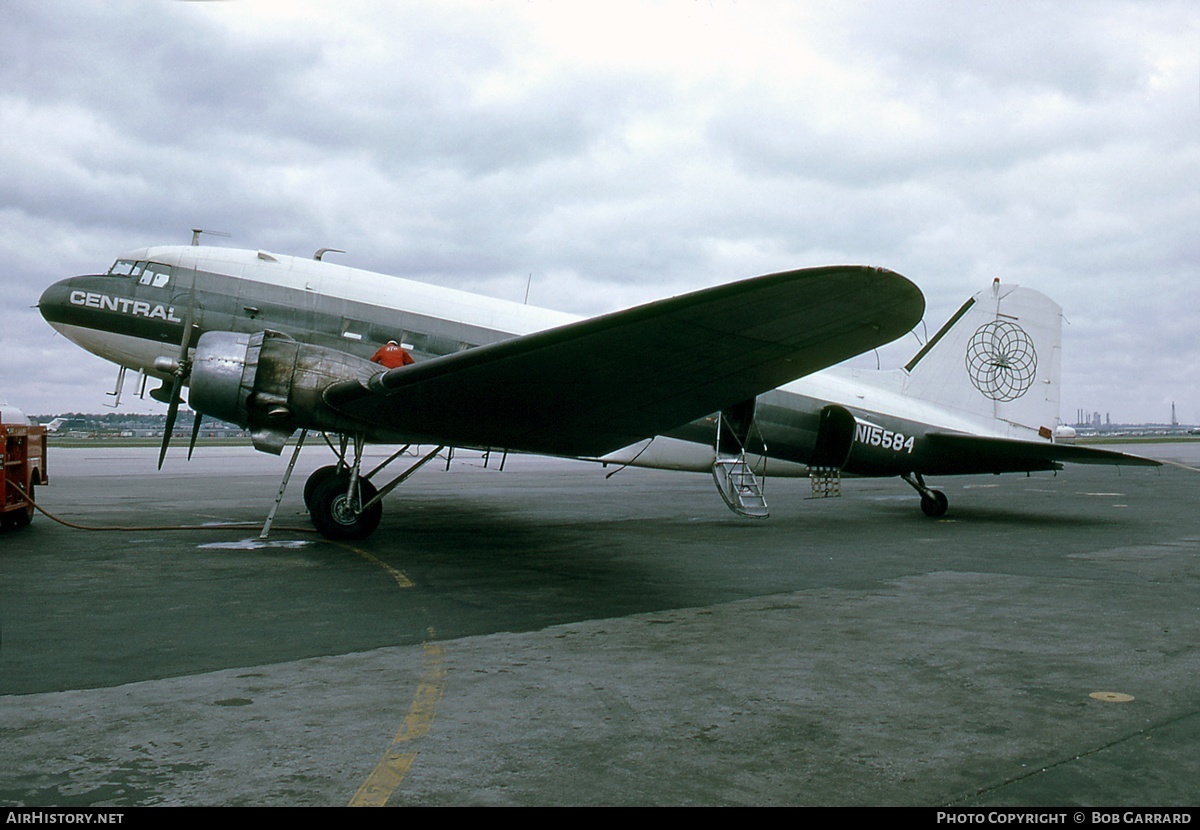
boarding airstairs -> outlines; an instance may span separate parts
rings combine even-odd
[[[808,469],[808,476],[810,480],[811,490],[810,499],[841,497],[841,471],[839,467],[823,466],[816,466],[810,465]]]
[[[767,518],[769,513],[760,478],[746,461],[745,453],[734,456],[718,456],[714,462],[712,472],[718,491],[729,508],[740,515],[753,518]]]
[[[714,462],[711,470],[714,482],[720,495],[730,509],[740,515],[751,518],[768,518],[769,512],[764,493],[765,476],[756,472],[747,460],[745,448],[746,435],[738,435],[739,430],[730,428],[724,424],[724,412],[717,417],[717,432]],[[761,459],[765,465],[765,447]],[[748,427],[743,431],[748,433]]]

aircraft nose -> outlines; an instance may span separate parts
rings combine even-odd
[[[109,278],[104,275],[84,275],[67,278],[54,283],[44,290],[37,304],[40,312],[45,320],[53,325],[67,323],[79,323],[80,315],[95,308]]]
[[[74,278],[68,278],[54,283],[45,289],[39,299],[37,306],[44,319],[51,324],[65,321],[64,312],[68,311],[71,305],[70,298],[73,288]]]

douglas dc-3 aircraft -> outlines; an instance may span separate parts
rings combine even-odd
[[[1036,291],[995,283],[966,302],[902,369],[886,372],[829,367],[907,334],[922,320],[925,302],[917,286],[893,271],[861,266],[818,267],[752,278],[588,319],[323,262],[321,250],[311,259],[196,245],[143,248],[120,257],[106,274],[67,278],[44,291],[38,307],[48,323],[83,348],[118,364],[117,401],[128,368],[164,382],[152,395],[170,406],[161,453],[165,454],[185,385],[195,417],[193,446],[202,414],[246,427],[258,450],[279,454],[294,432],[321,431],[338,461],[311,474],[304,495],[314,526],[328,538],[364,538],[381,520],[381,497],[447,446],[585,458],[615,464],[710,472],[728,507],[745,516],[767,516],[762,486],[764,474],[810,477],[815,496],[838,494],[841,475],[901,477],[918,492],[926,515],[943,516],[948,499],[925,484],[925,476],[1058,470],[1063,462],[1156,465],[1155,461],[1071,444],[1074,433],[1058,421],[1061,308]],[[364,471],[361,464],[367,441],[436,447],[385,486],[372,484],[381,470]],[[387,370],[368,358],[389,339],[402,343],[416,358],[413,364]]]

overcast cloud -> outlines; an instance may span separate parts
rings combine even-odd
[[[519,300],[532,273],[531,303],[590,315],[759,273],[833,263],[865,263],[899,270],[925,290],[930,331],[994,277],[1044,290],[1065,308],[1063,417],[1070,421],[1079,407],[1111,413],[1113,421],[1166,421],[1176,400],[1181,421],[1200,424],[1200,12],[1193,0],[1174,2],[663,2],[119,2],[63,4],[7,0],[0,8],[0,397],[30,412],[100,411],[116,369],[56,336],[32,306],[46,285],[65,276],[102,271],[125,250],[152,244],[186,244],[193,226],[229,232],[224,244],[307,256],[323,245],[345,249],[341,263]],[[880,355],[885,368],[902,364],[919,345],[911,335]],[[135,411],[162,411],[148,400]]]

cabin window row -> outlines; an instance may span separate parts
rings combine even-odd
[[[342,323],[342,336],[350,340],[382,343],[395,339],[406,348],[422,353],[436,355],[443,355],[474,348],[477,344],[459,340],[453,337],[423,333],[410,330],[397,330],[382,324],[374,324],[359,320],[345,319]]]

